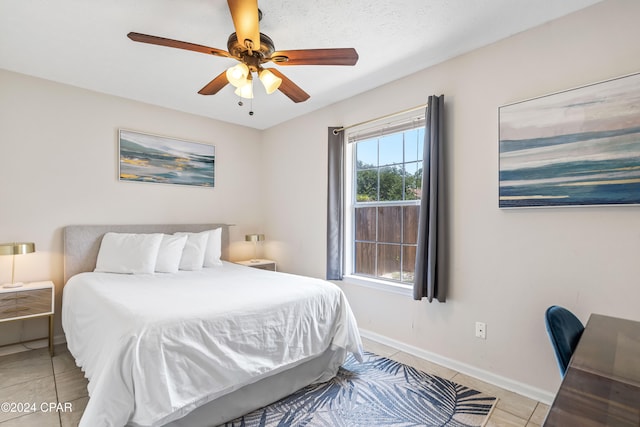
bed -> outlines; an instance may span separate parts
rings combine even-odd
[[[349,351],[359,358],[361,354],[361,343],[354,318],[344,295],[338,287],[323,280],[250,268],[228,262],[228,226],[223,224],[71,226],[64,229],[64,280],[62,320],[69,350],[89,381],[89,400],[80,423],[80,427],[121,426],[216,426],[280,399],[309,384],[326,381],[333,377]],[[221,265],[189,271],[148,274],[122,274],[95,271],[97,259],[100,266],[102,236],[127,233],[170,235],[177,232],[196,234],[220,229]]]

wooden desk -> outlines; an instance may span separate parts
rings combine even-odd
[[[603,426],[640,427],[640,322],[593,314],[589,319],[584,332],[574,353],[565,376],[544,423],[544,427],[598,427]]]

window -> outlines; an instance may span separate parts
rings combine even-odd
[[[346,199],[349,203],[346,213],[346,274],[409,285],[413,283],[422,179],[422,167],[424,132],[424,120],[414,119],[400,124],[349,135],[349,144],[347,150],[347,184]]]

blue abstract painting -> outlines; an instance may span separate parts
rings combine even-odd
[[[640,73],[602,82],[500,107],[499,112],[499,208],[590,205],[620,205],[640,203]]]
[[[211,145],[174,139],[126,130],[119,130],[119,179],[123,181],[130,181],[173,184],[207,187],[214,187],[215,165],[215,147]]]

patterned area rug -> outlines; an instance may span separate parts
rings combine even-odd
[[[334,379],[325,383],[309,386],[269,406],[260,409],[225,424],[226,427],[248,427],[321,426],[325,427],[356,426],[368,427],[381,426],[419,426],[478,427],[483,425],[496,402],[495,398],[451,381],[427,374],[411,367],[365,351],[364,363],[359,363],[350,355]]]

